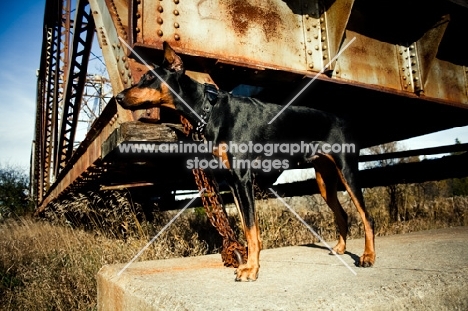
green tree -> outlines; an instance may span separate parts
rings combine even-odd
[[[16,215],[22,215],[32,210],[32,205],[29,196],[29,179],[23,169],[9,165],[0,165],[0,219]]]

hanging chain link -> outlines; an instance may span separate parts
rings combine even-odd
[[[238,242],[235,234],[229,223],[227,215],[223,207],[223,204],[218,190],[218,186],[214,178],[202,169],[192,169],[199,192],[205,187],[205,190],[201,197],[204,208],[210,222],[217,230],[223,239],[223,243],[221,251],[221,255],[224,265],[228,267],[233,267],[237,268],[240,264],[247,261],[247,251],[246,247]],[[181,116],[181,122],[183,126],[184,132],[187,136],[192,132],[193,127],[187,119]]]

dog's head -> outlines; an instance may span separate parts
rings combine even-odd
[[[123,107],[127,109],[142,109],[152,107],[165,107],[175,109],[175,97],[170,88],[176,92],[180,92],[178,80],[184,72],[184,68],[182,60],[168,44],[164,41],[163,45],[164,53],[164,59],[161,67],[157,66],[143,75],[138,83],[120,92],[116,97],[117,102]]]

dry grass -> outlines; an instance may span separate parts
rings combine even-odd
[[[47,222],[30,219],[22,219],[18,221],[9,221],[0,225],[0,297],[0,309],[5,310],[96,310],[96,284],[95,275],[103,265],[108,264],[128,262],[147,242],[149,238],[136,238],[130,237],[125,240],[108,238],[102,235],[51,224]],[[200,240],[196,232],[184,230],[189,226],[190,211],[177,220],[177,223],[159,237],[157,241],[141,256],[139,260],[145,260],[187,256],[195,256],[207,254],[207,244]]]
[[[136,204],[124,193],[110,193],[111,198],[95,194],[79,195],[66,199],[54,207],[56,212],[49,212],[49,221],[25,218],[0,223],[0,310],[96,310],[96,275],[102,265],[127,262],[174,216],[175,212],[154,213],[154,222],[146,221],[140,206]],[[368,207],[376,222],[376,235],[384,235],[451,226],[468,225],[468,197],[438,198],[422,203],[408,199],[404,205],[404,221],[391,222],[378,189],[366,192]],[[216,252],[221,240],[207,220],[201,208],[186,211],[138,260],[148,260],[187,256],[195,256]],[[312,235],[279,200],[264,199],[258,201],[258,211],[264,247],[269,248],[317,242]],[[337,235],[331,212],[320,197],[311,196],[296,198],[286,198],[287,202],[326,240],[334,240]],[[361,224],[354,207],[346,195],[341,195],[340,200],[349,215],[350,239],[361,237],[363,233]]]

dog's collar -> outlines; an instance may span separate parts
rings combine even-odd
[[[201,117],[204,122],[198,120],[197,126],[192,136],[193,140],[198,141],[202,141],[204,138],[204,132],[212,110],[213,106],[217,103],[219,95],[218,89],[214,84],[204,83],[204,93],[207,100],[204,100],[203,107],[203,111]]]

